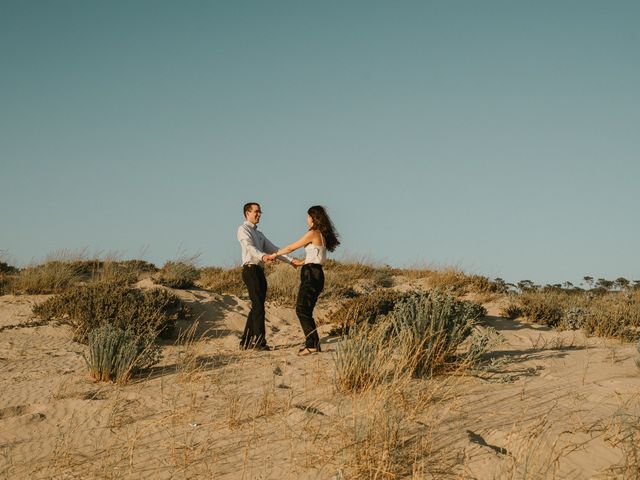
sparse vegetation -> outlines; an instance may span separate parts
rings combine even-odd
[[[559,325],[563,318],[564,311],[563,310],[567,299],[562,293],[552,292],[542,293],[525,291],[519,298],[519,305],[523,315],[533,322],[555,327]]]
[[[241,296],[246,294],[246,288],[242,280],[242,267],[225,268],[215,267],[207,267],[200,270],[200,275],[197,281],[197,285],[212,292],[220,294],[228,294]]]
[[[636,340],[640,335],[640,293],[632,289],[621,291],[583,290],[574,288],[566,289],[557,286],[533,287],[528,286],[520,295],[514,297],[514,308],[520,308],[523,315],[530,321],[547,325],[555,328],[575,330],[582,329],[589,335],[618,338],[625,340]]]
[[[377,292],[352,299],[346,301],[335,311],[328,316],[327,322],[336,325],[334,333],[346,332],[353,325],[357,323],[375,323],[376,320],[392,311],[396,304],[411,294],[389,290],[382,290]]]
[[[110,324],[118,328],[132,332],[135,336],[151,334],[158,335],[169,335],[176,319],[185,313],[178,297],[163,289],[158,288],[145,291],[111,283],[96,283],[77,287],[54,297],[35,307],[33,311],[39,318],[64,320],[75,328],[74,340],[86,343],[89,332],[106,324]]]
[[[172,288],[181,289],[190,288],[194,286],[194,282],[198,279],[199,273],[193,262],[187,261],[169,261],[153,276],[156,283]]]
[[[92,259],[84,258],[83,253],[73,254],[63,251],[49,255],[43,263],[32,265],[22,269],[8,266],[0,274],[0,287],[5,293],[24,294],[47,294],[60,293],[78,284],[86,284],[94,282],[108,282],[129,285],[139,280],[142,275],[148,275],[157,270],[154,265],[142,260],[138,260]]]
[[[520,317],[523,313],[521,308],[517,304],[512,301],[508,301],[510,302],[501,310],[501,316],[506,318],[513,319]]]
[[[414,279],[425,279],[429,288],[435,289],[448,290],[457,295],[462,295],[466,293],[495,294],[505,293],[508,289],[508,285],[501,279],[497,279],[493,281],[484,276],[478,275],[467,275],[462,270],[454,268],[445,268],[441,269],[418,269],[396,270],[396,272]]]
[[[43,294],[58,293],[63,291],[78,283],[83,279],[81,270],[77,264],[58,261],[50,261],[43,264],[22,269],[18,275],[11,281],[10,286],[12,292],[19,294]]]

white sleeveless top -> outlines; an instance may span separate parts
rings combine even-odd
[[[322,245],[320,246],[314,245],[311,243],[304,247],[305,249],[306,255],[304,263],[307,264],[317,264],[322,265],[326,262],[327,256],[327,248],[326,248],[323,235],[321,233],[321,237]]]

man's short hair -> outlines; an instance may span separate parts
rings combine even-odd
[[[243,213],[246,219],[246,213],[250,211],[252,206],[255,205],[259,207],[260,207],[260,204],[256,202],[248,202],[250,203],[246,203],[243,208]]]

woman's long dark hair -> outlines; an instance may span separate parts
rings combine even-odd
[[[311,230],[319,230],[324,238],[326,247],[329,251],[333,252],[340,243],[336,230],[324,207],[317,205],[309,208],[307,212],[313,222]]]

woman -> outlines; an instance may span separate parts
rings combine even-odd
[[[300,285],[296,305],[296,312],[305,336],[305,346],[297,353],[302,356],[320,352],[320,341],[317,331],[316,324],[313,318],[313,310],[324,285],[324,274],[322,265],[326,262],[327,250],[333,252],[340,243],[335,228],[324,207],[320,206],[313,206],[308,209],[307,214],[308,231],[297,241],[278,250],[272,257],[274,258],[294,251],[304,246],[306,253],[305,261],[295,259],[294,264],[298,266],[302,265]]]

